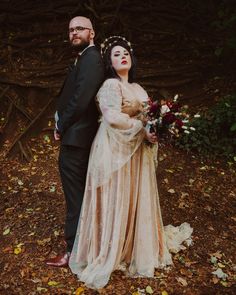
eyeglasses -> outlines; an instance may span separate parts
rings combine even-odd
[[[81,32],[87,29],[88,30],[92,30],[90,28],[79,26],[75,26],[77,27],[71,28],[69,29],[69,33],[75,33],[73,32],[77,33]]]

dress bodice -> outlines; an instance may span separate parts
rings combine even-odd
[[[121,119],[125,119],[129,121],[128,118],[131,119],[137,117],[142,110],[142,103],[148,100],[148,95],[146,91],[139,85],[135,83],[123,83],[116,79],[109,79],[104,82],[97,95],[98,100],[100,109],[104,117],[108,119],[108,121],[112,113],[112,119],[117,118]],[[127,108],[123,108],[124,105],[129,105]],[[128,127],[124,129],[128,129],[130,127],[126,126]],[[110,116],[107,116],[108,113]]]

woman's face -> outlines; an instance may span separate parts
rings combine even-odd
[[[128,50],[121,46],[117,45],[118,46],[113,47],[111,53],[111,58],[112,66],[118,74],[123,72],[125,71],[129,71],[132,65],[131,58],[130,54]]]

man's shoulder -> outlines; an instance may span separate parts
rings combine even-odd
[[[85,64],[93,64],[95,63],[102,64],[102,58],[100,53],[96,47],[94,45],[93,47],[89,47],[81,56],[79,60],[80,65]]]
[[[85,56],[83,57],[90,55],[88,56],[94,55],[92,56],[96,56],[100,58],[101,58],[101,55],[99,51],[96,47],[97,46],[90,46],[90,47],[86,49],[84,53],[83,53],[81,57]]]

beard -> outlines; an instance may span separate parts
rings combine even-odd
[[[86,47],[88,47],[90,43],[89,40],[88,38],[88,40],[84,39],[80,39],[80,43],[76,44],[78,43],[73,43],[73,40],[78,38],[74,37],[76,38],[72,39],[71,43],[72,49],[73,49],[79,52],[83,51]]]

